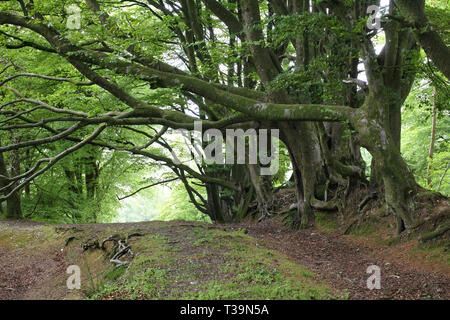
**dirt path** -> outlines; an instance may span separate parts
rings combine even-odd
[[[11,244],[8,246],[0,245],[0,300],[17,300],[29,298],[29,295],[34,289],[58,274],[65,272],[64,265],[64,261],[62,252],[50,253],[44,253],[15,245],[14,250],[11,250]],[[1,228],[11,228],[19,231],[31,231],[37,226],[43,225],[42,224],[29,221],[12,221],[0,220]]]
[[[433,263],[426,264],[416,260],[408,260],[405,247],[399,246],[393,247],[361,243],[350,238],[314,229],[295,231],[289,230],[281,224],[279,219],[273,219],[258,224],[247,223],[219,226],[217,227],[246,228],[250,235],[260,240],[262,244],[271,249],[284,253],[295,262],[310,269],[335,289],[346,291],[349,299],[450,299],[450,272],[445,268],[438,271],[432,269]],[[55,251],[51,254],[18,247],[11,251],[11,241],[9,247],[0,245],[0,299],[16,299],[39,298],[33,293],[42,292],[42,287],[58,275],[65,274],[64,252]],[[86,225],[82,228],[94,233],[100,229],[111,228],[117,231],[132,228],[142,228],[162,232],[162,226],[157,222],[128,224],[104,224]],[[381,290],[368,290],[366,286],[367,279],[370,275],[366,273],[367,267],[374,264],[381,268]],[[43,224],[25,221],[15,222],[0,220],[0,227],[16,230],[32,230],[35,226]],[[49,292],[46,298],[59,299],[58,294]],[[70,224],[63,227],[69,228]]]
[[[11,253],[0,248],[0,300],[19,300],[31,298],[30,294],[34,289],[50,279],[57,274],[65,272],[63,261],[61,255],[46,256],[38,254],[31,254],[22,250]]]
[[[334,288],[347,291],[350,299],[450,299],[450,274],[447,269],[443,272],[432,271],[427,265],[417,261],[409,261],[405,256],[404,248],[393,249],[387,246],[378,246],[376,251],[373,246],[357,243],[348,238],[338,235],[313,229],[294,231],[288,229],[281,224],[279,219],[272,219],[258,224],[248,223],[234,225],[233,227],[246,228],[250,235],[260,239],[266,247],[285,253],[296,262],[309,268],[330,284]],[[379,266],[381,270],[381,290],[368,290],[366,283],[371,274],[366,273],[367,267],[371,265]]]

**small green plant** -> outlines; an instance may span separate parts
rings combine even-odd
[[[105,279],[110,281],[114,281],[118,279],[124,274],[127,269],[127,266],[118,266],[116,267],[112,267],[109,271],[108,270],[104,276]]]

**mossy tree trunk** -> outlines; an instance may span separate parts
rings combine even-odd
[[[413,208],[413,198],[419,190],[413,174],[402,157],[398,147],[390,132],[390,126],[387,115],[389,114],[389,103],[387,98],[389,95],[385,92],[377,92],[369,95],[364,106],[358,111],[356,116],[352,119],[352,123],[358,132],[360,136],[362,144],[372,155],[379,174],[384,184],[385,199],[388,206],[394,213],[397,219],[397,232],[414,228],[417,222],[412,214]]]

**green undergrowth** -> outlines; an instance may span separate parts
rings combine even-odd
[[[256,239],[249,236],[242,230],[227,230],[198,226],[186,228],[180,228],[164,234],[155,233],[141,237],[132,244],[133,250],[137,255],[127,267],[112,267],[104,273],[102,286],[87,298],[91,299],[257,299],[322,299],[345,298],[320,282],[312,272],[301,266],[290,261],[286,256],[267,249],[259,244]]]
[[[421,253],[426,255],[426,259],[430,261],[442,261],[448,266],[450,266],[450,243],[446,242],[447,243],[439,242],[435,243],[432,242],[428,243],[421,243],[412,249],[411,250],[412,255],[416,253]]]
[[[11,250],[21,249],[25,249],[30,250],[31,253],[34,250],[43,250],[48,249],[53,246],[57,244],[61,237],[56,233],[54,228],[50,226],[41,225],[43,226],[25,228],[21,229],[11,228],[0,228],[0,245],[6,246]]]
[[[316,226],[320,229],[324,231],[329,232],[333,231],[339,228],[339,226],[340,226],[335,213],[316,212],[315,215],[315,220]]]

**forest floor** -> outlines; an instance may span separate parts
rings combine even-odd
[[[247,229],[249,235],[256,237],[268,248],[286,254],[290,259],[312,271],[333,288],[348,292],[349,299],[450,299],[450,255],[447,248],[441,245],[436,247],[421,247],[417,240],[413,240],[401,243],[391,244],[378,243],[369,237],[349,235],[343,235],[338,231],[323,231],[320,227],[312,229],[293,231],[283,225],[280,217],[256,224],[252,223],[239,224],[239,227]],[[373,264],[381,268],[381,290],[367,290],[366,281],[371,274],[367,274],[367,268]]]
[[[293,231],[283,225],[280,217],[257,224],[249,222],[229,225],[214,225],[181,221],[167,222],[151,222],[120,224],[55,225],[26,221],[16,221],[0,220],[0,299],[284,299],[450,299],[450,270],[448,250],[441,248],[418,248],[416,240],[388,244],[374,242],[367,237],[345,236],[330,230],[324,231],[326,224],[313,229]],[[120,259],[130,260],[129,267],[114,267],[107,258],[111,253],[111,245],[102,250],[96,244],[114,234],[128,241],[134,253],[134,258],[124,256]],[[83,290],[68,290],[66,268],[73,264],[81,266]],[[378,265],[381,270],[381,290],[368,290],[366,284],[369,275],[366,271],[369,265]],[[84,250],[82,244],[92,244],[92,248]],[[140,233],[135,237],[129,237],[135,233]]]

